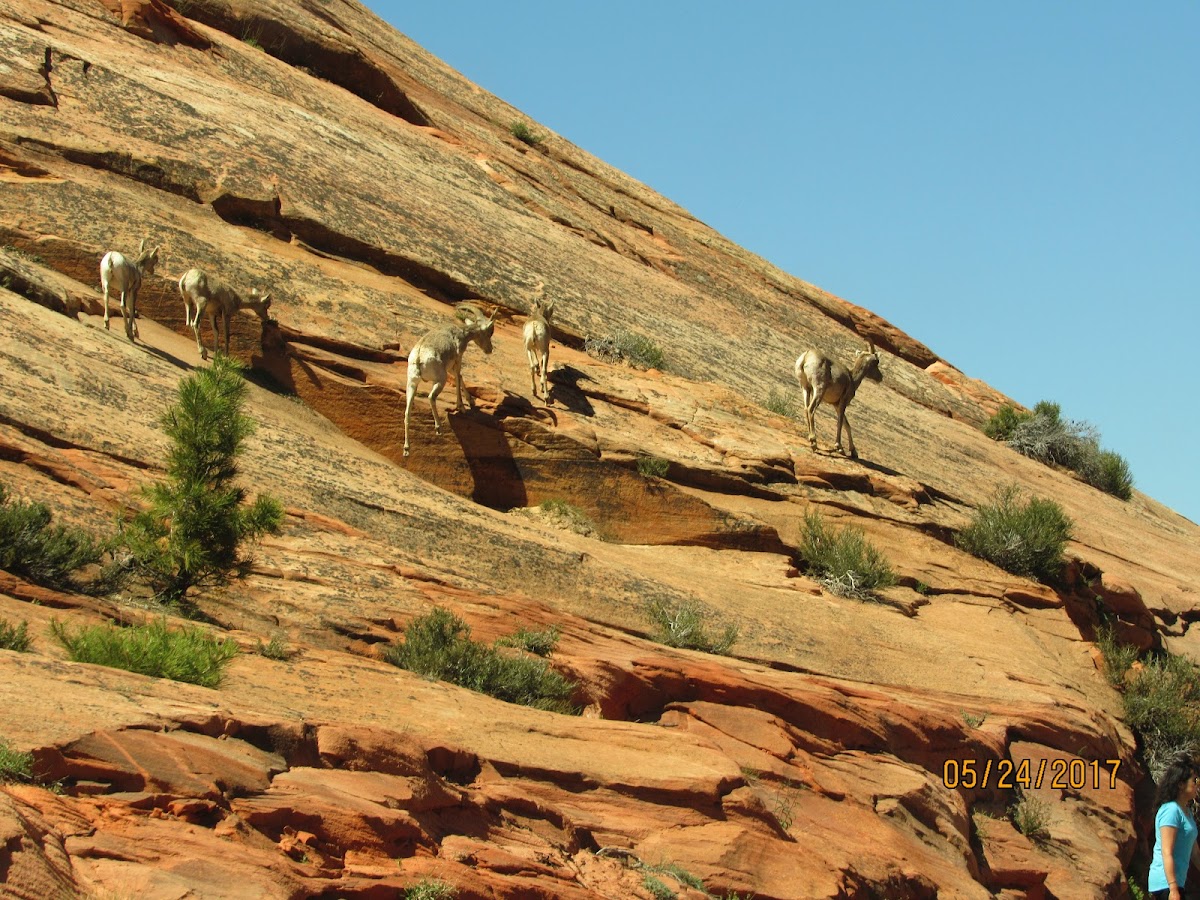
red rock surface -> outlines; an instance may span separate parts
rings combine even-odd
[[[719,897],[1115,897],[1146,829],[1145,778],[1118,700],[1093,661],[1097,595],[1116,615],[1125,639],[1196,656],[1194,586],[1200,554],[1197,526],[1139,493],[1126,504],[986,439],[977,426],[1006,399],[872,313],[785,274],[716,234],[679,207],[551,133],[534,149],[509,134],[519,114],[350,2],[0,1],[0,480],[18,497],[46,501],[59,520],[103,532],[162,474],[167,441],[158,422],[182,375],[200,364],[174,280],[193,265],[272,292],[274,323],[235,316],[233,353],[255,368],[246,411],[259,423],[240,462],[247,487],[272,491],[288,508],[283,534],[265,540],[247,579],[193,596],[212,626],[244,648],[215,691],[68,661],[48,625],[141,620],[156,613],[135,590],[100,599],[51,591],[0,571],[0,618],[30,623],[31,652],[0,651],[0,738],[33,755],[45,786],[0,787],[0,877],[12,897],[390,897],[428,877],[457,886],[460,898],[646,898],[645,866],[680,865]],[[582,718],[527,710],[386,665],[379,651],[434,605],[462,615],[480,641],[555,624],[562,635],[551,662],[578,684]],[[965,555],[951,541],[975,507],[1012,482],[1061,503],[1075,523],[1071,587],[1056,592]],[[413,410],[413,456],[401,456],[405,351],[465,297],[499,313],[493,355],[467,350],[464,379],[477,404],[435,436],[423,397]],[[846,357],[869,339],[883,350],[883,384],[866,384],[851,408],[860,462],[829,454],[832,418],[822,411],[815,454],[798,423],[761,406],[771,391],[796,394],[791,363],[809,345]],[[806,511],[862,528],[901,576],[876,604],[835,597],[795,571],[795,550]],[[1014,793],[997,785],[947,787],[946,774],[1020,761],[1099,764],[1116,778],[1075,790],[1037,789],[1051,809],[1050,840],[1031,843],[1003,817]],[[142,291],[139,343],[102,328],[97,263],[106,249],[133,250],[143,236],[164,251]],[[690,601],[741,630],[729,657],[667,648],[653,642],[645,604],[652,599]],[[540,294],[557,299],[551,405],[532,399],[520,334],[523,314]],[[662,373],[594,360],[582,345],[621,326],[653,337],[666,354]],[[526,508],[569,500],[594,521],[582,535]],[[293,653],[279,662],[254,651],[278,635]],[[663,479],[637,473],[644,455],[669,461]]]

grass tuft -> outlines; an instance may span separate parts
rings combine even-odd
[[[32,643],[28,633],[28,623],[23,621],[15,627],[6,619],[0,619],[0,649],[22,652],[27,651]]]
[[[522,627],[509,637],[498,639],[494,644],[498,647],[515,647],[542,657],[549,657],[554,651],[560,638],[560,629],[555,625],[546,630],[533,630]]]
[[[14,782],[31,783],[35,780],[33,774],[33,754],[14,749],[4,739],[0,739],[0,783]]]
[[[662,478],[666,476],[670,468],[670,464],[669,460],[656,457],[642,456],[637,458],[637,469],[640,474],[646,477],[655,477]]]
[[[402,896],[404,900],[453,900],[458,894],[457,890],[448,884],[436,879],[423,879],[413,886],[404,890]]]
[[[830,528],[818,512],[807,512],[805,519],[799,554],[809,574],[831,592],[840,596],[861,599],[870,599],[876,590],[888,587],[896,583],[896,577],[885,556],[867,540],[861,529],[851,526],[835,530]]]
[[[395,644],[384,651],[383,658],[393,665],[428,677],[449,682],[512,703],[565,714],[577,714],[579,709],[570,701],[578,686],[552,669],[544,659],[501,653],[497,647],[481,644],[471,639],[470,628],[461,618],[442,608],[436,608],[428,614],[414,619],[406,628],[403,642]]]
[[[188,626],[178,629],[169,628],[164,617],[142,625],[121,628],[110,625],[90,626],[73,631],[57,620],[52,621],[50,629],[74,661],[109,666],[153,677],[160,677],[212,688],[220,684],[225,666],[239,652],[236,643],[229,639],[220,639],[198,626]]]
[[[1050,805],[1044,800],[1018,790],[1018,798],[1010,809],[1010,818],[1015,828],[1031,840],[1040,843],[1049,839],[1050,835],[1048,828],[1051,816]]]
[[[718,638],[709,634],[708,625],[705,620],[706,612],[698,602],[689,600],[674,602],[661,598],[654,598],[646,603],[646,613],[656,628],[655,640],[668,646],[694,650],[721,655],[726,654],[739,637],[740,630],[736,624],[728,624]]]
[[[627,330],[620,330],[610,336],[586,339],[584,347],[585,352],[594,358],[607,362],[625,362],[633,366],[644,369],[663,369],[665,360],[664,352],[653,340],[638,333]]]

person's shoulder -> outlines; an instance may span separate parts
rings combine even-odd
[[[1177,825],[1184,822],[1188,818],[1180,805],[1174,801],[1170,801],[1161,805],[1156,815],[1156,826],[1169,825]]]

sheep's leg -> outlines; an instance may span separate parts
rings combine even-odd
[[[454,375],[456,387],[456,411],[461,413],[464,409],[463,402],[463,380],[461,372],[461,356],[447,366],[447,372]],[[473,398],[469,398],[471,407],[474,408],[474,403]],[[441,386],[437,387],[440,393]]]
[[[104,315],[103,317],[105,330],[109,330],[110,325],[109,324],[110,315],[109,308],[109,285],[107,279],[102,279],[102,283],[104,298]]]
[[[230,332],[232,313],[227,309],[222,312],[222,318],[223,326],[225,355],[228,357],[230,354]]]
[[[838,411],[837,438],[835,448],[836,451],[846,456],[841,439],[842,431],[844,427],[850,449],[849,456],[852,458],[857,458],[857,454],[854,446],[852,435],[852,430],[846,414],[846,410],[848,406],[848,402],[839,404]]]
[[[547,383],[548,357],[548,351],[541,355],[540,366],[540,373],[542,388],[542,397],[548,405],[550,401]]]
[[[531,373],[532,391],[534,396],[538,397],[538,383],[537,379],[538,375],[537,359],[533,350],[527,350],[527,357]]]
[[[819,396],[814,389],[811,399],[806,398],[805,407],[805,415],[808,428],[808,437],[812,450],[817,450],[817,442],[815,430],[815,416],[816,408],[820,402]]]
[[[408,377],[404,421],[404,440],[403,455],[407,457],[410,449],[409,438],[409,422],[411,409],[418,385],[419,379],[419,374],[410,362]]]
[[[219,342],[219,332],[217,328],[217,312],[210,307],[208,314],[208,321],[213,334],[214,344],[212,352],[214,358],[218,352]],[[206,350],[203,359],[209,358]]]
[[[201,311],[199,305],[195,306],[194,317],[190,303],[185,306],[185,316],[189,319],[188,324],[192,327],[194,334],[199,354],[202,360],[207,360],[207,351],[202,345],[200,329],[200,321]]]
[[[434,428],[436,434],[441,434],[441,427],[436,404],[437,399],[444,387],[445,382],[442,381],[434,383],[429,392],[429,402],[433,416]]]
[[[121,293],[120,303],[123,321],[127,339],[133,342],[135,337],[135,325],[130,307],[131,303],[129,299],[130,292],[124,289]]]

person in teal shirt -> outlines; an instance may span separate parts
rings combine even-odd
[[[1183,887],[1187,880],[1189,861],[1194,858],[1200,868],[1200,852],[1197,848],[1198,828],[1190,808],[1192,803],[1200,792],[1200,768],[1188,755],[1174,759],[1159,782],[1157,799],[1158,807],[1155,822],[1155,841],[1148,881],[1148,889],[1153,900],[1181,900]]]

